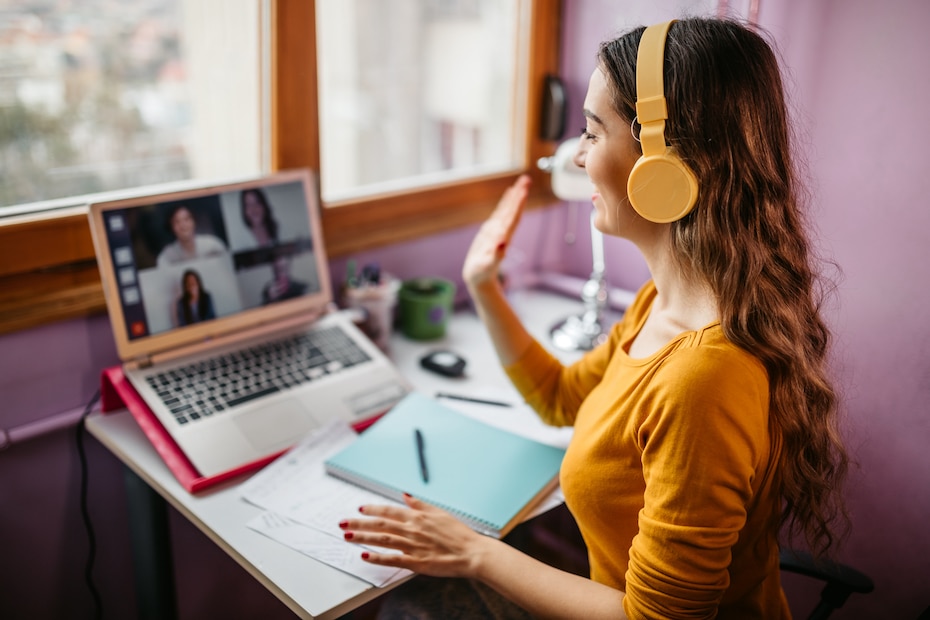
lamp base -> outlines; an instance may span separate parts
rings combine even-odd
[[[597,319],[586,314],[581,316],[572,315],[554,325],[549,332],[555,347],[568,351],[587,351],[592,349],[606,341],[609,336]]]

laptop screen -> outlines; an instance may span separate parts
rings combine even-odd
[[[91,216],[99,260],[104,253],[101,271],[107,291],[111,318],[129,343],[182,330],[193,331],[253,311],[302,298],[329,297],[325,258],[316,222],[316,196],[307,172],[276,175],[251,182],[231,184],[92,205]]]

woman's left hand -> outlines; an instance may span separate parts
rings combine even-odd
[[[362,553],[362,559],[374,564],[404,568],[426,575],[446,577],[470,577],[474,575],[482,544],[487,537],[477,533],[447,512],[408,495],[404,495],[407,508],[382,505],[364,505],[359,510],[365,517],[344,520],[338,525],[344,530],[347,541],[354,543],[397,550],[401,553],[382,553],[366,550]]]

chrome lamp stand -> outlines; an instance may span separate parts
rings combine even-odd
[[[583,284],[581,294],[584,310],[580,315],[572,315],[559,322],[551,328],[550,333],[553,343],[557,348],[570,351],[590,350],[607,340],[607,334],[603,325],[605,310],[608,304],[608,289],[605,274],[603,235],[594,225],[596,211],[592,210],[590,223],[593,263],[592,272],[588,280]]]

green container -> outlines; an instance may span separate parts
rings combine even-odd
[[[439,338],[445,334],[447,325],[452,312],[456,287],[453,282],[439,278],[417,278],[404,281],[398,294],[398,307],[402,333],[409,338],[417,340],[429,340]]]

